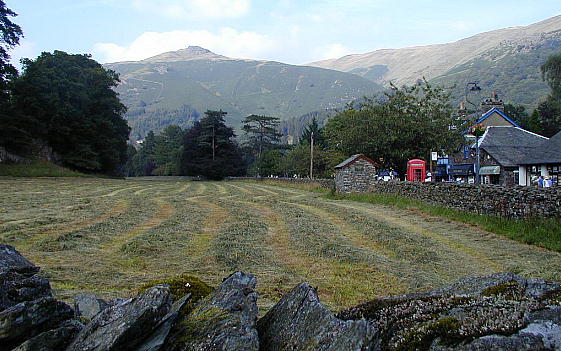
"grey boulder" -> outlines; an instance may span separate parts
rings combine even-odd
[[[35,275],[40,269],[28,261],[12,246],[0,244],[0,311],[25,301],[29,301],[44,297],[52,297],[50,285],[47,279],[39,277]]]
[[[217,289],[198,302],[190,314],[178,323],[179,325],[170,341],[165,344],[164,350],[242,351],[259,351],[259,344],[258,335],[255,327],[258,311],[256,302],[257,294],[254,290],[256,283],[254,275],[237,272],[225,279]]]
[[[74,313],[71,307],[64,303],[49,297],[45,297],[32,301],[28,301],[20,303],[0,312],[0,344],[10,349],[35,336],[45,331],[58,327],[60,323],[73,317]]]
[[[367,350],[374,335],[374,329],[364,320],[354,320],[344,321],[337,318],[320,303],[316,290],[307,283],[301,283],[279,301],[257,324],[262,350],[276,351],[285,350],[307,350],[328,351],[343,350],[354,351]]]
[[[11,351],[56,351],[63,350],[68,346],[83,327],[82,324],[75,320],[70,320],[65,322],[60,327],[42,333],[26,341],[22,344]]]
[[[131,300],[126,301],[108,308],[97,314],[91,322],[86,325],[67,349],[67,351],[108,351],[117,350],[121,351],[134,350],[154,329],[171,308],[170,290],[168,286],[158,285],[147,290],[142,294]]]

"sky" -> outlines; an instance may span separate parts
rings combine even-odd
[[[352,53],[362,53],[385,48],[395,48],[451,42],[483,32],[506,27],[528,25],[561,14],[561,0],[494,0],[305,0],[5,0],[7,6],[19,15],[11,20],[21,26],[25,36],[18,47],[11,52],[12,62],[17,63],[21,57],[34,58],[44,51],[61,50],[70,53],[88,53],[101,63],[144,59],[163,52],[177,50],[192,45],[200,46],[222,55],[230,57],[270,60],[293,64],[302,64],[323,59],[340,57]]]

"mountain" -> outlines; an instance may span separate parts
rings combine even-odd
[[[508,102],[533,106],[549,92],[547,86],[541,79],[540,67],[550,54],[561,53],[561,15],[528,26],[512,27],[486,32],[451,43],[393,49],[383,49],[361,54],[348,55],[340,58],[314,62],[307,65],[353,73],[386,86],[391,82],[397,85],[412,84],[422,78],[450,87],[456,85],[452,92],[455,100],[463,99],[465,84],[469,82],[478,81],[485,92],[496,91]]]
[[[142,138],[150,130],[158,131],[170,124],[175,124],[185,127],[190,125],[208,109],[215,110],[221,109],[228,112],[226,120],[229,125],[239,127],[242,119],[248,115],[255,114],[274,116],[283,120],[303,115],[310,112],[343,107],[351,101],[364,96],[371,96],[383,89],[380,85],[357,75],[316,67],[297,66],[270,61],[228,58],[199,47],[192,47],[159,55],[140,61],[119,62],[104,65],[120,74],[121,83],[116,89],[122,101],[129,109],[126,116],[132,129],[132,138]]]

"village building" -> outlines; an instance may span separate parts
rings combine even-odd
[[[377,170],[380,166],[369,158],[362,154],[355,154],[334,167],[336,171],[335,178],[335,184],[337,192],[342,193],[361,192],[365,192],[373,183],[377,181]]]
[[[526,157],[519,163],[519,185],[535,185],[539,176],[552,179],[554,184],[559,185],[559,181],[561,180],[561,131],[549,139],[543,140],[539,146],[530,151]]]

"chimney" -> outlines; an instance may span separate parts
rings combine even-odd
[[[502,112],[504,112],[504,105],[503,101],[498,98],[498,94],[494,90],[491,94],[491,98],[489,99],[485,99],[485,100],[481,102],[481,114],[483,115],[493,108],[496,108]]]

